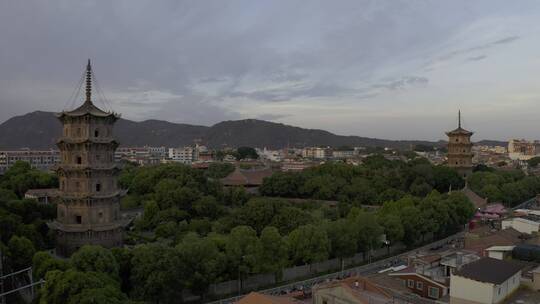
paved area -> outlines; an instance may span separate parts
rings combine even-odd
[[[509,298],[503,303],[508,304],[536,304],[540,303],[540,292],[537,292],[529,289],[523,288],[521,288],[516,292]]]

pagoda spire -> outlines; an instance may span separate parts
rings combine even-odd
[[[92,87],[92,71],[90,59],[88,59],[88,61],[86,69],[86,98],[85,103],[88,104],[92,104],[91,97]]]
[[[461,128],[461,113],[459,109],[458,112],[458,128]]]

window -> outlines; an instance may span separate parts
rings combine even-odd
[[[77,128],[77,136],[81,136],[81,128]]]
[[[76,217],[76,222],[77,224],[81,224],[82,222],[82,216],[78,215],[74,216]]]
[[[77,164],[82,164],[82,157],[81,156],[77,156],[76,160]]]
[[[438,299],[439,297],[439,290],[438,288],[430,287],[428,289],[428,296],[431,298]]]
[[[94,137],[99,137],[99,131],[97,128],[94,132]]]
[[[101,190],[101,184],[99,183],[98,182],[95,186],[96,192],[100,192]]]
[[[414,288],[414,280],[409,279],[408,281],[407,279],[407,286],[410,288]]]
[[[99,218],[102,218],[103,216],[103,212],[99,212],[98,214]]]
[[[502,294],[501,293],[501,287],[499,287],[498,290],[498,295]]]
[[[80,188],[80,182],[76,181],[78,182],[75,182],[75,186],[76,190],[79,190]]]
[[[100,160],[100,156],[101,155],[97,154],[95,156],[96,161],[99,161]]]
[[[423,290],[423,282],[419,281],[417,281],[416,284],[416,289],[421,290]]]

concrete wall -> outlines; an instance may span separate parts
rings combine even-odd
[[[450,304],[483,303],[489,304],[502,302],[504,299],[518,288],[520,284],[521,275],[521,271],[506,281],[499,285],[475,281],[470,279],[458,276],[452,275],[450,285]]]
[[[522,233],[532,234],[534,232],[538,232],[540,227],[540,223],[538,223],[531,221],[518,218],[515,218],[511,219],[502,221],[502,229],[510,228],[510,227]]]
[[[489,283],[478,282],[470,279],[458,276],[451,275],[450,288],[450,304],[463,303],[493,303],[493,295],[494,285]]]

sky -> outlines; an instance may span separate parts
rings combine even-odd
[[[454,0],[450,1],[426,0],[334,0],[274,0],[106,1],[38,0],[18,1],[0,0],[0,123],[14,116],[38,110],[55,112],[72,108],[81,103],[84,94],[76,92],[87,58],[91,58],[100,91],[94,98],[98,106],[121,113],[124,118],[135,120],[159,119],[182,123],[209,125],[225,120],[256,118],[308,128],[324,129],[339,134],[394,139],[436,140],[445,138],[444,131],[456,128],[458,108],[462,110],[463,126],[475,132],[472,140],[521,138],[540,139],[540,6],[540,1]]]

